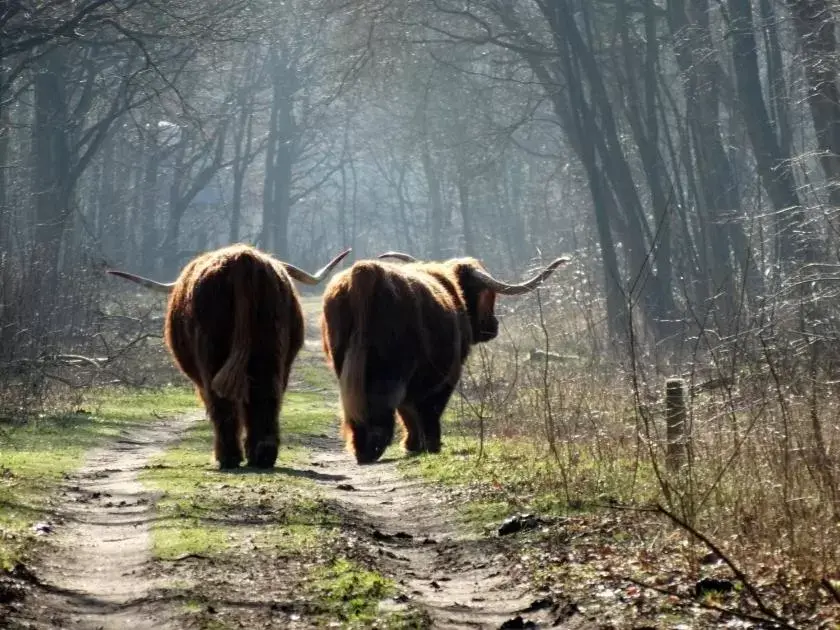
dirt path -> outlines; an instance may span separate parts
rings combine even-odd
[[[395,579],[415,606],[428,612],[434,629],[484,628],[553,627],[558,615],[552,604],[542,594],[531,591],[528,584],[516,579],[510,554],[501,539],[471,537],[465,534],[454,509],[447,501],[445,493],[416,480],[408,480],[397,470],[398,460],[384,460],[370,466],[359,466],[337,438],[329,437],[310,445],[313,454],[308,469],[324,493],[346,509],[348,518],[354,521],[363,543],[371,546],[382,562],[378,568]],[[321,339],[309,338],[306,342],[306,351],[320,357]],[[306,318],[312,329],[316,331],[314,311]]]
[[[150,525],[154,518],[154,497],[137,479],[147,462],[177,439],[183,430],[199,418],[196,414],[147,424],[126,425],[117,440],[90,453],[84,467],[70,477],[57,501],[59,505],[51,546],[38,566],[37,574],[42,586],[29,608],[36,618],[28,627],[45,628],[115,630],[129,628],[133,630],[166,628],[165,603],[153,596],[157,584],[148,571],[151,555]]]
[[[201,413],[151,423],[126,425],[118,439],[90,453],[84,468],[70,477],[55,502],[55,523],[40,561],[34,565],[40,585],[28,600],[22,627],[42,629],[175,629],[185,627],[184,602],[187,595],[205,603],[209,616],[251,626],[258,619],[268,627],[308,628],[307,606],[282,589],[304,576],[287,557],[281,566],[269,557],[263,558],[264,575],[253,568],[261,561],[239,546],[235,562],[225,561],[223,575],[216,561],[198,556],[190,561],[164,566],[152,560],[150,528],[155,518],[155,496],[137,479],[149,460],[176,442],[190,425],[200,419]],[[551,628],[557,615],[541,593],[533,591],[517,566],[515,546],[495,536],[467,535],[445,490],[403,477],[397,467],[403,456],[359,467],[337,436],[337,421],[326,435],[301,437],[311,456],[294,471],[316,483],[311,494],[329,500],[339,521],[339,535],[348,543],[344,548],[362,549],[365,567],[392,578],[399,586],[400,596],[382,604],[426,612],[433,628]],[[316,342],[308,340],[304,359],[323,366]],[[277,521],[248,521],[251,533],[273,530]],[[247,598],[237,602],[230,591],[249,583]],[[336,393],[325,391],[324,406],[335,410]],[[177,578],[194,585],[185,591],[171,588]],[[278,627],[273,620],[278,614],[285,620]],[[280,601],[286,601],[292,607],[285,613]]]
[[[551,607],[534,607],[545,595],[531,590],[524,579],[518,579],[504,539],[466,535],[444,491],[400,475],[397,458],[359,467],[336,436],[324,436],[306,441],[312,456],[296,472],[316,482],[312,492],[336,505],[341,524],[339,534],[365,553],[373,569],[397,581],[402,595],[385,606],[406,606],[428,613],[431,628],[505,628],[554,627]],[[155,498],[137,478],[149,460],[175,442],[200,413],[147,425],[127,425],[119,439],[90,453],[85,467],[68,480],[56,503],[55,527],[41,561],[34,566],[41,584],[28,602],[26,620],[20,627],[47,629],[175,629],[183,627],[183,593],[174,595],[169,582],[174,575],[152,561],[150,527],[155,517]],[[240,605],[233,618],[243,622],[260,609],[277,606],[270,585],[257,578],[248,606]],[[192,576],[201,583],[216,567],[212,564],[192,566]],[[209,600],[218,609],[226,608],[220,597]],[[237,583],[240,573],[234,569],[227,577]],[[303,619],[293,627],[309,627]]]
[[[415,607],[425,610],[431,618],[433,628],[450,629],[463,628],[537,627],[526,624],[530,621],[549,628],[554,617],[548,607],[541,609],[543,596],[530,590],[528,585],[515,580],[512,562],[505,553],[503,541],[497,538],[467,536],[458,525],[458,518],[442,492],[416,480],[407,480],[397,471],[398,460],[385,460],[371,466],[358,466],[336,438],[326,438],[313,445],[313,456],[309,466],[315,479],[336,479],[337,481],[319,481],[322,491],[345,508],[351,526],[344,535],[357,535],[362,544],[370,545],[381,561],[379,568],[397,581]]]

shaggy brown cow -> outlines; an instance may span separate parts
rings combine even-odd
[[[193,381],[214,427],[214,452],[220,468],[236,468],[243,460],[242,439],[243,432],[248,465],[261,468],[271,468],[276,460],[279,443],[278,413],[288,381],[290,368],[304,341],[304,319],[297,293],[291,279],[310,285],[318,284],[351,250],[346,250],[313,275],[242,243],[202,254],[187,264],[175,282],[161,283],[120,271],[107,271],[169,295],[165,327],[166,343],[180,369]]]
[[[439,451],[441,446],[441,415],[460,377],[462,366],[473,344],[492,340],[498,334],[498,322],[493,311],[497,294],[512,295],[523,294],[535,288],[568,258],[558,258],[536,276],[520,284],[507,284],[492,277],[477,260],[470,258],[455,259],[444,262],[418,262],[406,254],[388,253],[381,256],[398,258],[409,263],[404,265],[370,260],[358,262],[332,279],[325,290],[321,326],[325,353],[339,379],[343,411],[342,430],[359,464],[377,460],[393,439],[395,410],[405,429],[404,448],[410,453]]]

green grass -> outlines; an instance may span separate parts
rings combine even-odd
[[[281,440],[288,442],[293,445],[298,444],[308,436],[317,436],[329,433],[337,424],[335,411],[324,400],[324,396],[318,392],[287,392],[285,396],[280,420],[281,434]]]
[[[313,357],[305,357],[303,352],[292,370],[292,379],[296,378],[305,382],[307,386],[321,390],[336,393],[337,389],[336,377],[325,364],[323,357],[318,357],[317,360]],[[333,404],[337,405],[337,395]]]
[[[375,571],[370,570],[347,558],[339,558],[327,565],[316,569],[310,574],[305,587],[308,598],[313,602],[317,618],[332,625],[337,621],[345,628],[363,628],[376,627],[385,630],[424,630],[431,627],[431,621],[427,613],[413,608],[395,604],[392,599],[398,592],[398,588],[392,580]]]
[[[296,473],[295,466],[307,456],[306,437],[326,433],[333,421],[333,413],[326,409],[320,394],[304,392],[287,392],[281,422],[281,445],[275,470],[261,472],[252,470],[220,471],[212,460],[212,429],[209,421],[203,421],[190,429],[180,443],[153,460],[141,476],[142,481],[161,493],[157,506],[157,518],[153,527],[153,551],[156,558],[169,560],[190,554],[217,555],[241,544],[249,528],[261,530],[254,544],[271,549],[273,553],[302,552],[329,538],[335,521],[315,493],[315,484]],[[257,527],[270,522],[272,527]]]
[[[96,389],[85,395],[83,404],[90,406],[95,414],[116,421],[138,421],[149,420],[153,421],[162,416],[173,416],[192,409],[201,410],[201,404],[194,390],[190,388],[169,386],[160,389],[142,390],[123,388]]]
[[[50,518],[47,502],[65,475],[82,466],[86,451],[117,435],[130,423],[155,421],[159,417],[171,416],[195,408],[196,401],[193,393],[185,388],[170,388],[137,392],[118,389],[104,389],[88,392],[76,412],[44,414],[29,419],[14,419],[8,423],[0,423],[0,568],[7,569],[24,560],[36,539],[32,531],[33,524]]]
[[[360,624],[373,622],[376,618],[380,602],[396,593],[395,583],[376,572],[368,570],[349,560],[343,558],[335,561],[329,566],[317,569],[310,578],[309,591],[323,609],[323,614],[346,622]]]
[[[649,491],[652,497],[656,490],[651,471],[645,467],[635,467],[631,460],[611,461],[603,465],[583,452],[577,452],[573,458],[566,459],[563,452],[559,465],[544,445],[517,438],[490,438],[485,441],[481,457],[477,438],[445,436],[443,452],[436,455],[425,455],[403,459],[398,466],[406,476],[418,476],[429,481],[458,489],[467,489],[464,500],[458,502],[457,510],[464,523],[479,531],[500,521],[514,512],[534,511],[543,514],[569,514],[611,501],[630,502]]]

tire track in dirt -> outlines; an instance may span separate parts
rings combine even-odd
[[[359,466],[338,437],[325,437],[308,445],[313,454],[307,468],[324,494],[346,510],[346,517],[381,561],[379,569],[395,579],[412,604],[429,613],[433,629],[502,628],[555,627],[556,612],[551,608],[524,612],[546,595],[533,592],[528,585],[516,580],[511,569],[513,564],[501,540],[490,538],[471,538],[459,530],[457,514],[443,492],[421,481],[408,479],[397,470],[398,460],[383,460],[373,465]],[[304,303],[308,332],[304,350],[298,360],[323,362],[318,331],[319,302],[311,300]],[[331,391],[328,398],[333,405],[337,399],[338,391]],[[323,480],[328,477],[343,480],[331,482]],[[521,625],[517,625],[516,617],[521,617]]]
[[[155,590],[160,586],[149,570],[152,560],[151,525],[155,517],[155,495],[141,484],[138,477],[148,462],[180,437],[184,430],[199,419],[200,413],[143,424],[126,424],[117,440],[88,453],[84,467],[69,477],[57,500],[54,537],[35,568],[40,585],[26,607],[34,619],[20,621],[21,627],[44,629],[58,628],[71,630],[164,629],[168,627],[167,602],[155,596]]]
[[[546,595],[532,591],[527,583],[517,581],[511,569],[514,564],[506,555],[503,541],[491,537],[472,538],[459,531],[457,514],[442,492],[420,481],[407,479],[397,470],[398,460],[385,460],[373,465],[359,466],[337,438],[325,438],[310,446],[313,455],[308,466],[316,480],[325,474],[345,479],[339,482],[318,481],[323,493],[341,506],[351,527],[345,529],[345,536],[353,530],[381,561],[379,569],[396,580],[413,605],[428,612],[434,629],[488,628],[515,627],[553,627],[551,610],[525,611]],[[516,625],[518,615],[523,625]],[[526,625],[529,621],[539,626]]]

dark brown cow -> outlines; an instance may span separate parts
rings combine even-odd
[[[569,258],[558,258],[536,276],[521,284],[509,284],[498,281],[487,273],[479,261],[472,258],[455,259],[444,262],[418,262],[404,254],[390,253],[379,256],[398,258],[409,263],[404,265],[371,260],[358,262],[332,279],[325,290],[321,326],[325,352],[339,379],[343,411],[342,430],[359,463],[369,463],[377,460],[393,439],[395,410],[405,429],[404,448],[410,453],[439,451],[441,446],[441,415],[460,377],[462,366],[473,344],[492,340],[499,332],[494,310],[496,294],[515,295],[531,291]]]
[[[304,322],[302,310],[292,279],[311,285],[318,284],[351,251],[347,249],[314,275],[280,261],[247,245],[237,244],[202,254],[187,264],[175,282],[161,283],[120,271],[107,271],[169,295],[165,324],[166,343],[180,369],[193,381],[214,427],[214,452],[220,468],[236,468],[243,460],[242,437],[243,433],[248,465],[261,468],[271,468],[276,460],[279,443],[278,415],[292,364],[304,341]]]

